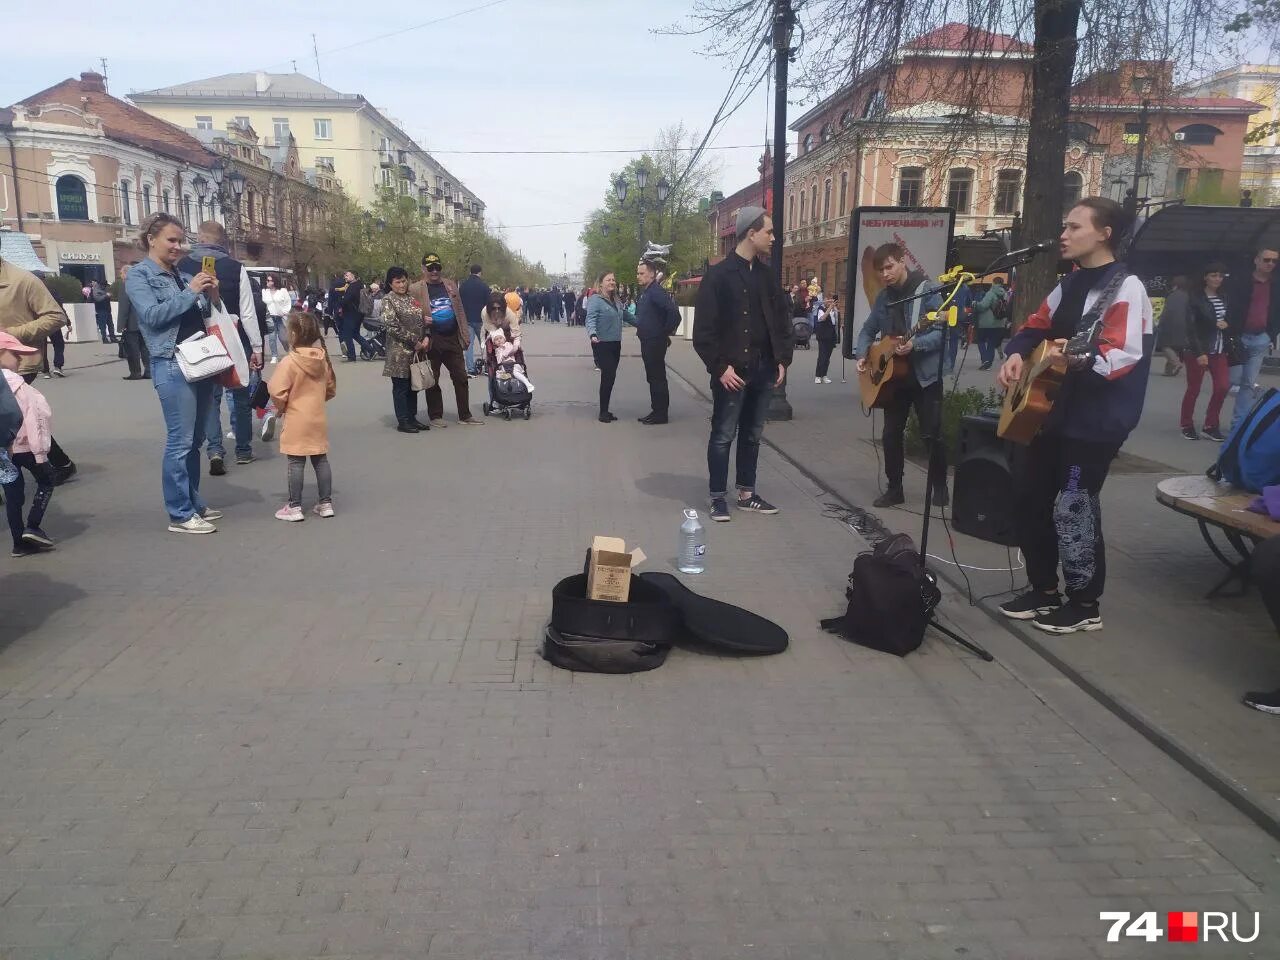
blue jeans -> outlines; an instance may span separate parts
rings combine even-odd
[[[210,407],[213,384],[207,380],[188,384],[173,358],[151,357],[151,368],[153,386],[160,400],[166,428],[166,434],[162,470],[162,486],[165,506],[171,520],[179,523],[204,510],[206,506],[199,493],[201,466],[200,450]]]
[[[285,331],[285,317],[270,317],[273,327],[273,331],[269,332],[267,343],[264,343],[264,355],[266,346],[270,345],[270,353],[274,359],[287,353],[288,349],[287,339]]]
[[[1271,338],[1265,333],[1243,334],[1239,339],[1246,358],[1244,363],[1231,368],[1231,383],[1239,386],[1235,401],[1231,426],[1233,430],[1243,418],[1252,408],[1257,398],[1254,386],[1271,345]]]
[[[728,391],[716,377],[711,380],[713,399],[712,427],[707,452],[710,494],[713,499],[726,496],[730,448],[736,435],[738,442],[736,461],[736,486],[739,491],[755,491],[759,448],[772,389],[777,377],[777,364],[770,359],[754,362],[749,372],[737,371],[746,381],[744,387],[736,391]]]
[[[1001,326],[992,328],[979,328],[975,335],[982,364],[989,364],[994,362],[1000,344],[1004,338],[1005,332]]]
[[[483,351],[483,330],[482,326],[473,324],[471,327],[471,339],[465,351],[465,361],[468,374],[473,371],[474,365],[475,351],[479,345]]]
[[[257,376],[256,371],[251,376],[249,386],[227,389],[216,383],[211,385],[211,395],[204,431],[209,456],[225,457],[225,448],[223,440],[221,407],[224,392],[230,394],[231,421],[235,439],[235,451],[237,455],[249,455],[252,451],[252,434],[250,400]]]
[[[359,343],[362,356],[370,355],[371,349],[369,342],[360,334],[360,330],[362,321],[358,318],[352,320],[344,318],[340,321],[339,336],[345,355],[351,360],[356,360],[355,344]]]

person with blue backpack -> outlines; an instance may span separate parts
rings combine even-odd
[[[1235,429],[1257,400],[1255,385],[1265,358],[1273,350],[1280,333],[1280,289],[1276,289],[1280,276],[1276,266],[1280,261],[1280,251],[1264,247],[1256,251],[1251,272],[1233,273],[1225,287],[1227,332],[1238,342],[1240,357],[1232,372],[1232,382],[1238,387],[1231,426]]]
[[[1068,358],[1068,371],[1045,423],[1027,448],[1016,481],[1015,513],[1018,543],[1024,553],[1030,589],[1000,606],[1001,613],[1056,635],[1099,630],[1103,626],[1100,609],[1106,571],[1100,492],[1113,460],[1141,417],[1154,342],[1153,308],[1141,281],[1116,260],[1115,251],[1132,219],[1116,201],[1100,197],[1086,197],[1069,210],[1060,242],[1061,257],[1077,263],[1009,342],[997,382],[1006,390],[1020,379],[1027,356],[1048,339],[1061,352],[1067,341],[1089,332],[1092,349]],[[1066,589],[1065,603],[1058,591],[1060,564]]]

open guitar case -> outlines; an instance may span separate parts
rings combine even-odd
[[[592,600],[586,596],[587,578],[585,572],[563,579],[552,589],[552,617],[546,629],[542,654],[551,664],[574,671],[605,673],[643,672],[663,665],[673,644],[709,654],[761,656],[785,652],[790,638],[780,626],[741,607],[696,594],[673,575],[655,572],[632,575],[628,602]]]

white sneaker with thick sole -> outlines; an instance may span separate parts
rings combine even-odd
[[[277,416],[275,413],[267,413],[264,419],[260,435],[262,441],[267,442],[271,441],[275,435]]]
[[[216,532],[216,526],[196,514],[181,523],[171,522],[168,527],[169,532],[192,534],[210,534]]]
[[[327,502],[321,502],[314,505],[313,512],[318,516],[324,518],[332,518],[335,514],[332,504]]]
[[[300,522],[305,520],[305,517],[300,506],[291,506],[286,504],[274,514],[277,519],[289,522]]]

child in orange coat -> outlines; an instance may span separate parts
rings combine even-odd
[[[325,403],[336,395],[336,379],[315,316],[295,309],[287,317],[286,330],[291,350],[280,362],[269,384],[269,393],[284,421],[279,443],[280,450],[288,456],[288,503],[275,513],[276,519],[297,523],[305,519],[301,506],[305,461],[310,457],[317,479],[319,497],[313,511],[318,517],[333,517],[331,469],[328,460],[328,441]]]

